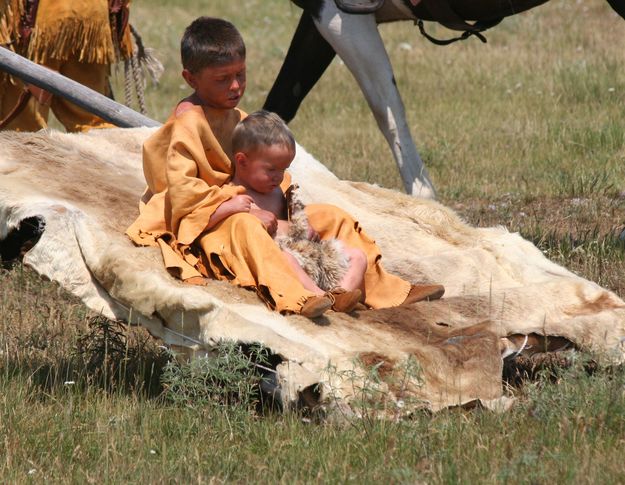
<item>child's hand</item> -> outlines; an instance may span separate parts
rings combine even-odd
[[[241,194],[233,197],[229,200],[224,203],[228,203],[228,208],[232,210],[232,213],[246,212],[250,212],[253,203],[253,199],[249,195]]]
[[[278,223],[276,216],[272,212],[268,211],[258,208],[253,208],[248,212],[258,218],[264,226],[269,234],[273,237],[276,232]]]

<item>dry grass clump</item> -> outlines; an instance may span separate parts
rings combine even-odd
[[[91,390],[140,392],[154,395],[160,391],[159,376],[165,361],[158,343],[141,328],[128,326],[93,314],[80,301],[63,290],[55,283],[41,280],[40,276],[17,263],[12,270],[0,270],[0,315],[2,319],[0,335],[1,361],[2,374],[6,377],[24,379],[29,385],[48,393],[69,385]]]

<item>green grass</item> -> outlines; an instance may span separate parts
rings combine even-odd
[[[106,392],[98,388],[80,389],[66,383],[44,393],[39,389],[6,375],[1,376],[0,441],[0,470],[6,483],[18,483],[26,481],[139,483],[231,481],[296,482],[402,482],[463,483],[508,481],[540,484],[547,481],[591,483],[617,481],[621,471],[620,449],[623,443],[625,403],[622,394],[625,376],[621,370],[604,370],[601,375],[589,376],[579,365],[556,376],[545,375],[518,391],[519,404],[504,415],[485,411],[447,410],[432,416],[422,412],[409,420],[397,422],[362,419],[345,423],[316,424],[296,414],[255,416],[241,407],[210,406],[200,400],[174,404],[158,399],[145,399],[140,393]]]
[[[452,409],[433,415],[422,413],[400,422],[369,420],[318,423],[313,416],[278,413],[258,401],[255,373],[234,372],[220,360],[186,365],[174,362],[141,328],[125,328],[91,314],[79,301],[20,265],[0,272],[0,475],[2,483],[49,482],[71,483],[378,482],[411,483],[549,482],[604,483],[621,482],[625,407],[623,370],[599,368],[589,376],[582,362],[511,390],[518,403],[507,413]],[[430,45],[410,22],[381,27],[414,137],[443,203],[457,210],[470,223],[481,226],[504,225],[536,243],[549,258],[625,297],[625,117],[625,71],[622,51],[625,26],[600,0],[553,0],[546,5],[507,20],[487,34],[487,45],[474,39],[443,48]],[[180,76],[178,45],[182,29],[199,14],[226,17],[239,27],[248,45],[248,89],[241,107],[248,112],[260,108],[280,66],[300,14],[287,0],[190,0],[186,1],[134,0],[130,17],[148,45],[155,48],[166,69],[159,87],[147,87],[148,115],[162,121],[188,90]],[[399,190],[402,186],[393,159],[352,76],[337,59],[305,101],[291,126],[299,142],[342,178],[368,181]],[[219,355],[241,360],[247,358],[232,348]],[[427,27],[440,38],[450,33],[437,26]],[[123,96],[119,79],[115,84],[118,99]]]

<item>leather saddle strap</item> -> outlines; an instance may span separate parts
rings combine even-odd
[[[337,7],[341,10],[348,13],[355,14],[366,14],[374,12],[380,8],[384,3],[385,0],[335,0]]]
[[[0,120],[0,130],[2,130],[22,112],[26,106],[32,95],[31,91],[25,88],[21,93],[15,106],[7,115],[4,119]]]
[[[476,32],[482,30],[478,24],[470,24],[460,17],[452,8],[448,1],[449,0],[421,0],[422,3],[436,21],[449,29],[467,32]]]

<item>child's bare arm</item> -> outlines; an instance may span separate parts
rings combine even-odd
[[[211,216],[207,225],[207,229],[211,229],[217,224],[231,215],[242,212],[250,212],[253,201],[253,199],[248,195],[243,194],[235,196],[219,205],[215,211]]]

